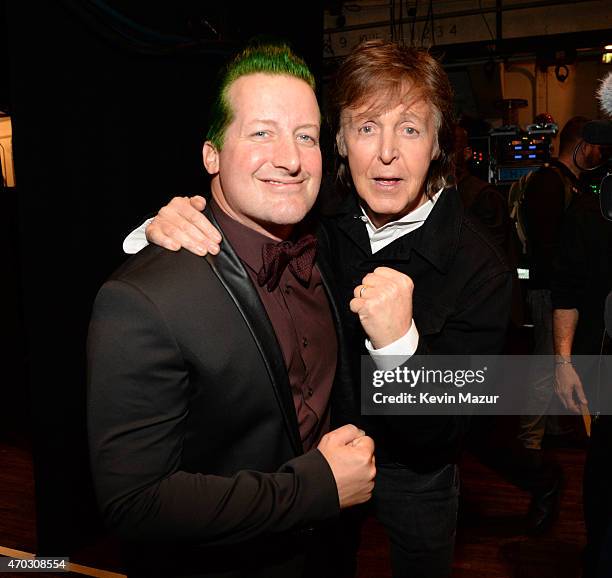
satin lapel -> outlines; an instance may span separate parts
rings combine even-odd
[[[236,305],[244,319],[259,349],[270,378],[293,447],[297,455],[303,454],[303,450],[289,381],[283,357],[274,330],[258,294],[241,262],[223,233],[211,212],[207,209],[205,213],[209,220],[220,230],[223,237],[219,254],[215,256],[207,255],[206,259],[215,273],[222,283]]]

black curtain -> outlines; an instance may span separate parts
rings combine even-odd
[[[34,449],[39,554],[72,555],[101,532],[88,471],[85,422],[85,341],[91,305],[101,283],[124,258],[121,249],[122,238],[145,214],[165,203],[173,195],[203,191],[207,183],[200,159],[215,76],[223,60],[243,42],[257,34],[286,37],[317,72],[321,69],[322,6],[317,2],[303,3],[298,12],[293,4],[281,2],[251,3],[246,10],[241,4],[197,2],[147,3],[132,1],[64,0],[56,2],[6,2],[3,8],[4,61],[9,64],[8,87],[0,88],[0,97],[6,94],[13,124],[13,143],[17,188],[11,192],[10,223],[14,230],[9,249],[13,275],[9,288],[15,314],[14,325],[22,361],[13,363],[20,380],[26,363],[30,394],[18,393],[19,399],[29,399]],[[21,386],[8,383],[5,390]]]

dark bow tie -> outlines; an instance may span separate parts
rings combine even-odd
[[[284,271],[287,266],[296,278],[306,285],[310,281],[316,253],[317,240],[314,235],[308,234],[294,243],[290,241],[283,241],[279,243],[267,243],[262,248],[263,265],[258,274],[257,279],[260,286],[267,285],[268,291],[273,291],[277,286]]]

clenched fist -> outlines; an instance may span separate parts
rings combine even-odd
[[[374,441],[354,425],[345,425],[324,435],[317,448],[327,460],[334,476],[338,492],[340,508],[345,508],[369,501],[374,485],[374,478],[376,472],[374,454]]]
[[[375,349],[380,349],[396,341],[405,335],[412,325],[412,305],[413,283],[410,277],[393,269],[385,267],[379,267],[363,278],[362,284],[357,286],[354,291],[354,297],[350,303],[350,309],[358,315],[362,326]]]

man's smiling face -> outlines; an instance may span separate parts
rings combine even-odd
[[[257,73],[240,77],[230,86],[229,95],[233,118],[225,134],[222,149],[218,150],[208,141],[204,147],[204,165],[213,178],[211,186],[213,196],[222,209],[236,220],[268,236],[281,239],[289,234],[293,226],[301,221],[314,204],[319,190],[322,172],[322,162],[319,144],[320,113],[314,92],[306,82],[292,76]]]

